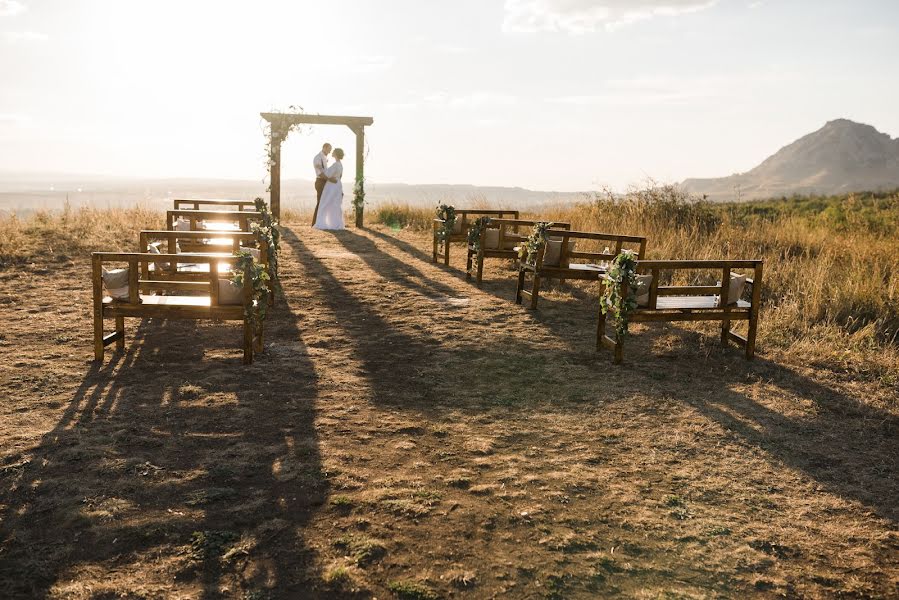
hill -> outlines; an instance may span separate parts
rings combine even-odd
[[[820,129],[803,137],[784,147],[750,171],[721,178],[687,179],[681,184],[688,192],[707,195],[712,200],[720,201],[776,197],[795,194],[836,194],[866,190],[884,190],[899,187],[899,139],[894,139],[871,126],[846,119],[837,119],[827,123]]]

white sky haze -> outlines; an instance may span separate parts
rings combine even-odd
[[[298,105],[313,113],[370,115],[368,178],[379,182],[466,183],[567,191],[623,186],[650,177],[665,182],[748,170],[780,147],[840,116],[867,123],[895,137],[899,134],[899,3],[892,0],[447,0],[230,1],[226,0],[0,0],[0,170],[54,171],[158,177],[221,177],[251,179],[264,177],[264,141],[258,112]],[[311,177],[311,158],[324,140],[352,149],[353,135],[347,130],[325,127],[292,137],[284,147],[284,177]]]

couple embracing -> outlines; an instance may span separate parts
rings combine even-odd
[[[326,142],[322,148],[321,152],[314,157],[313,164],[316,175],[315,185],[317,200],[313,218],[313,225],[316,229],[325,230],[344,230],[344,220],[342,207],[343,193],[341,180],[343,171],[341,162],[345,152],[340,148],[333,149],[334,162],[329,166],[328,161],[328,155],[332,153],[332,145]]]

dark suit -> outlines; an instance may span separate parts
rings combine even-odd
[[[317,218],[318,209],[323,190],[327,182],[327,178],[323,175],[317,175],[314,185],[317,199],[312,221],[312,225],[315,225]],[[318,168],[319,167],[324,171],[327,166],[327,158],[320,153],[314,157],[314,167]]]

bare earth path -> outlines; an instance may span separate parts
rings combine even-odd
[[[427,239],[381,229],[325,233],[295,224],[284,231],[282,270],[284,293],[269,320],[265,352],[251,368],[240,365],[238,328],[227,324],[129,321],[126,350],[96,367],[91,361],[88,260],[82,257],[0,270],[0,348],[5,356],[0,375],[0,596],[93,598],[512,597],[882,597],[899,595],[899,425],[896,392],[803,365],[800,357],[762,355],[748,364],[735,349],[721,353],[712,329],[638,328],[620,368],[592,352],[595,300],[576,291],[550,292],[535,314],[511,303],[515,285],[507,266],[492,264],[482,291],[464,281],[459,248],[451,269],[429,263]]]

